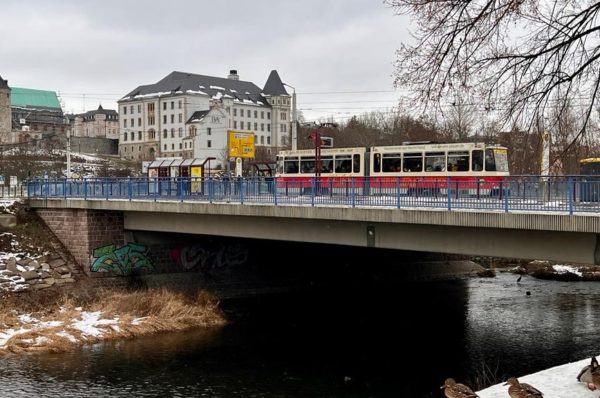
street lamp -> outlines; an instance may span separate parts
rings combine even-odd
[[[285,83],[283,85],[293,89],[292,100],[292,118],[291,141],[291,146],[292,150],[297,150],[297,113],[296,94],[295,87]]]

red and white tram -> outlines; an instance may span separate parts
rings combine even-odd
[[[395,146],[320,149],[320,173],[316,174],[315,149],[281,151],[277,157],[277,171],[276,175],[279,187],[294,187],[305,190],[317,181],[320,186],[334,188],[339,185],[347,185],[349,180],[362,193],[376,194],[398,189],[404,194],[435,191],[444,194],[450,181],[463,194],[494,194],[499,187],[502,180],[509,175],[507,155],[507,148],[500,146],[481,143],[426,143],[418,142]]]

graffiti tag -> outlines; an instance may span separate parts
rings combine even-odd
[[[146,255],[147,247],[143,245],[134,243],[129,243],[116,249],[116,245],[108,245],[100,247],[94,249],[93,254],[93,261],[91,267],[91,272],[105,271],[109,271],[122,276],[130,275],[135,271],[142,269],[150,271],[154,270],[154,266]]]

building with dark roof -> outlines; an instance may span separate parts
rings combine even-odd
[[[119,119],[118,114],[115,110],[105,109],[100,104],[98,109],[81,114],[75,115],[73,118],[73,136],[78,137],[108,138],[109,139],[119,139]]]
[[[236,70],[231,70],[227,78],[215,77],[175,71],[153,84],[139,86],[119,100],[119,152],[122,157],[129,159],[151,160],[155,157],[182,157],[190,153],[197,153],[196,148],[185,148],[186,142],[195,145],[204,145],[221,143],[229,130],[255,133],[257,145],[266,147],[267,151],[274,156],[279,149],[289,144],[291,99],[276,71],[272,70],[263,89],[251,82],[240,80]],[[206,121],[194,122],[193,115],[200,111],[207,111],[213,109],[222,109],[225,120],[221,119],[213,126],[207,127]],[[220,134],[219,139],[188,139],[193,131],[200,135],[207,133],[198,129],[210,128],[211,135]],[[226,149],[219,144],[219,147],[203,148],[205,153],[212,152],[215,157],[223,157]]]

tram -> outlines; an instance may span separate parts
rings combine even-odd
[[[326,191],[336,188],[347,187],[350,183],[357,194],[384,194],[398,191],[402,194],[446,194],[449,181],[462,195],[498,195],[501,183],[509,174],[506,147],[481,143],[450,143],[410,142],[403,145],[347,148],[336,148],[320,149],[320,168],[318,167],[314,149],[292,150],[280,151],[277,157],[276,175],[279,187],[286,187],[288,194],[291,186],[293,191],[305,192],[309,189],[314,189],[314,184]]]

